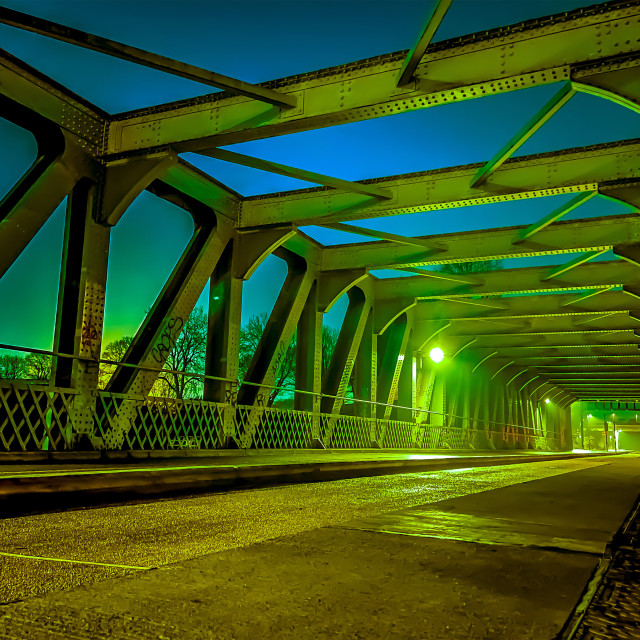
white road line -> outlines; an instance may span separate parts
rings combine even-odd
[[[0,556],[13,557],[17,558],[37,560],[58,562],[76,564],[91,565],[126,569],[143,570],[149,570],[154,567],[144,567],[118,564],[114,564],[97,562],[74,560],[58,558],[43,557],[5,552],[0,552]]]

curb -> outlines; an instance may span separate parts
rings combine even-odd
[[[221,464],[195,465],[184,467],[74,471],[53,471],[47,475],[39,473],[0,477],[0,518],[4,517],[57,511],[69,508],[114,504],[195,493],[269,486],[284,484],[317,482],[395,474],[561,460],[617,454],[594,453],[590,454],[565,454],[543,456],[467,456],[463,458],[365,461],[336,461],[281,464],[250,464],[238,466]]]

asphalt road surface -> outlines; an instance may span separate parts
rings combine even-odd
[[[120,580],[145,571],[271,540],[388,512],[604,465],[604,459],[584,459],[374,477],[204,495],[144,503],[46,514],[0,520],[0,603],[5,604],[107,580]]]

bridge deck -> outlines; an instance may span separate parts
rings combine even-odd
[[[637,500],[640,474],[637,455],[555,462],[556,470],[529,481],[514,476],[507,486],[473,493],[468,488],[453,498],[424,504],[405,509],[345,521],[178,562],[67,591],[57,591],[5,606],[0,617],[0,637],[14,640],[27,634],[32,638],[191,638],[373,638],[441,638],[548,639],[555,637],[573,609],[605,548]],[[451,481],[451,472],[440,472],[440,482]],[[525,465],[529,469],[542,469],[541,465]]]
[[[514,450],[490,451],[448,450],[426,453],[414,450],[393,451],[365,450],[354,451],[262,450],[203,452],[192,455],[173,457],[167,452],[156,452],[160,457],[151,457],[145,452],[138,452],[140,457],[132,457],[131,453],[107,452],[109,458],[101,461],[98,453],[62,453],[45,463],[37,453],[32,463],[28,454],[0,456],[0,507],[4,513],[40,512],[78,506],[135,500],[186,493],[296,482],[314,482],[397,473],[406,473],[556,460],[586,456],[603,456],[607,453],[594,451],[583,453]]]

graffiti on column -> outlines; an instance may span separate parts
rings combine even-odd
[[[169,320],[157,344],[152,350],[151,354],[155,361],[161,364],[165,362],[171,350],[175,345],[178,337],[183,327],[184,323],[183,319],[178,316]]]

